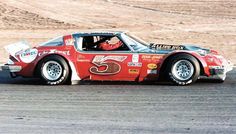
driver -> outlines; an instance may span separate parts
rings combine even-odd
[[[102,50],[108,51],[115,50],[122,46],[122,42],[120,41],[116,42],[118,43],[110,44],[108,40],[107,40],[104,42],[100,43],[98,48]]]

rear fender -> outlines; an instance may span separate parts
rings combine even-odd
[[[35,61],[34,65],[35,69],[34,73],[38,71],[36,70],[39,63],[41,61],[46,57],[52,55],[57,55],[62,57],[66,61],[70,68],[71,74],[71,83],[73,84],[77,84],[81,79],[78,74],[77,72],[78,72],[75,65],[76,65],[75,61],[72,61],[74,60],[70,58],[70,56],[62,54],[57,53],[51,54],[44,55],[41,57],[36,60],[38,61]]]

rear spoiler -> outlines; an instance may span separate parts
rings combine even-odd
[[[26,41],[22,41],[20,42],[14,43],[6,46],[4,47],[7,52],[12,56],[17,59],[15,56],[16,54],[22,51],[29,49],[30,47]]]

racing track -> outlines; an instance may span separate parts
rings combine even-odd
[[[228,78],[223,84],[218,84],[211,81],[202,81],[190,86],[172,86],[160,83],[154,85],[148,84],[142,84],[121,82],[106,82],[102,83],[96,82],[84,82],[80,85],[68,86],[44,86],[36,79],[21,79],[23,78],[12,79],[4,72],[0,72],[0,133],[22,133],[26,134],[39,133],[64,133],[68,134],[81,133],[99,133],[103,134],[120,133],[138,133],[142,134],[147,133],[159,133],[163,134],[168,133],[198,133],[202,134],[207,133],[236,133],[236,70],[229,73]]]

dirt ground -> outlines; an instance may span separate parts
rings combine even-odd
[[[156,0],[128,0],[124,1],[116,0],[61,0],[56,2],[51,0],[39,0],[35,1],[29,0],[0,0],[0,7],[0,62],[5,62],[9,56],[4,50],[3,46],[22,40],[26,40],[33,46],[56,36],[80,31],[88,29],[111,29],[128,30],[140,37],[149,42],[177,44],[194,44],[218,50],[235,63],[236,63],[236,0],[187,0],[170,0],[166,1]]]
[[[70,86],[66,85],[56,86],[48,86],[42,85],[38,79],[23,79],[19,77],[12,80],[7,72],[0,72],[0,133],[3,134],[235,134],[236,132],[236,70],[228,73],[225,83],[218,84],[213,81],[200,81],[193,85],[189,86],[172,86],[162,83],[147,83],[145,84],[129,82],[82,82],[78,85]]]

